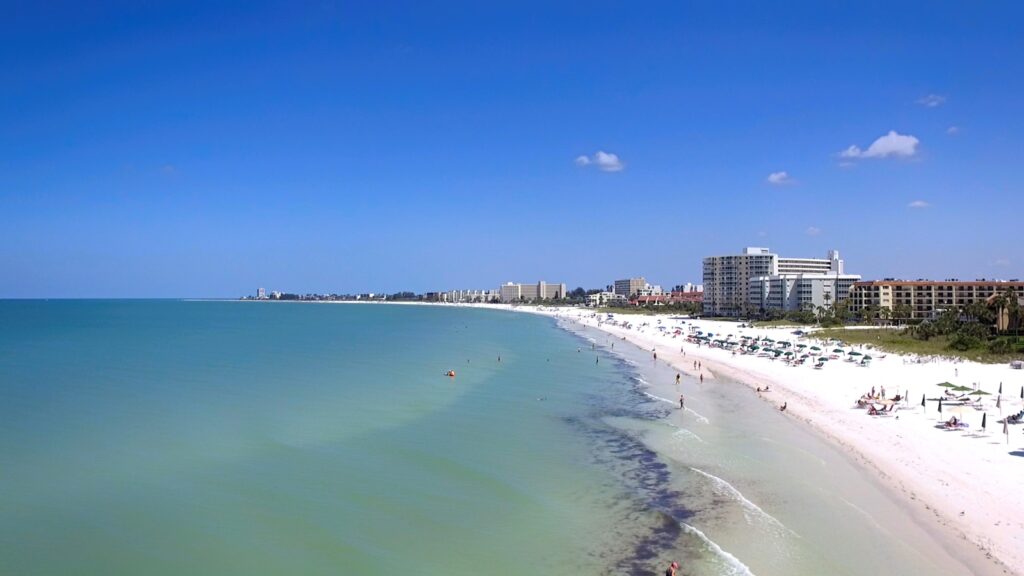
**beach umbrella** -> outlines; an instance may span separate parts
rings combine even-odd
[[[814,351],[820,351],[821,349],[820,347],[816,346],[812,346],[810,349]]]
[[[954,391],[959,392],[968,392],[973,391],[973,388],[968,387],[964,386],[960,385],[962,386],[957,386],[951,389]]]
[[[997,396],[996,408],[1001,409],[1001,396]]]
[[[1007,440],[1007,445],[1009,442],[1009,437],[1008,418],[1005,418],[1003,422],[1004,424],[1003,432],[1006,436]]]
[[[1000,381],[998,392],[998,394],[1002,394],[1003,383],[1001,382]]]
[[[859,352],[855,351],[851,351],[849,354],[849,356],[860,356],[863,355]]]
[[[805,348],[808,346],[804,344],[797,344],[796,347],[799,348]]]
[[[834,353],[841,354],[845,354],[844,350],[838,348],[831,351]]]
[[[864,355],[863,361],[864,360],[872,360],[872,357],[869,355]]]
[[[987,413],[983,413],[983,419],[981,425],[981,427],[984,431],[986,429],[987,417]]]
[[[788,351],[783,354],[786,356],[792,356],[794,352]]]
[[[942,399],[940,398],[938,402],[938,411],[941,415],[942,411]]]
[[[985,395],[989,395],[991,394],[987,392],[979,389],[972,392],[968,395],[974,395],[978,396]]]
[[[921,404],[922,408],[926,408],[926,399],[925,394],[922,394],[922,399]]]

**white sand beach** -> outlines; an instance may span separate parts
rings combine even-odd
[[[705,386],[714,386],[716,374],[741,384],[776,407],[787,405],[786,413],[802,421],[848,451],[852,457],[907,499],[919,519],[974,545],[1008,574],[1024,574],[1024,438],[1024,425],[1008,425],[1008,436],[1000,420],[1023,409],[1021,397],[1024,372],[1005,366],[931,358],[919,359],[846,346],[842,349],[872,356],[869,367],[845,360],[841,353],[816,370],[811,359],[796,367],[778,359],[693,343],[686,338],[697,331],[714,334],[713,339],[752,337],[789,341],[792,351],[800,343],[805,351],[816,345],[830,353],[836,346],[814,341],[813,332],[804,336],[793,335],[794,328],[740,328],[738,323],[707,320],[675,320],[672,316],[600,315],[589,309],[522,307],[522,311],[542,313],[596,328],[656,353],[658,359],[691,376],[703,373]],[[937,401],[930,400],[921,408],[922,394],[931,400],[943,397],[947,389],[936,384],[946,382],[987,392],[976,408],[946,401],[940,415]],[[889,397],[906,396],[886,415],[873,416],[856,401],[873,388]],[[954,416],[969,426],[949,430],[939,425]],[[987,414],[987,430],[981,430],[983,414]],[[702,370],[694,370],[694,361],[702,363]],[[770,391],[757,393],[759,387]]]

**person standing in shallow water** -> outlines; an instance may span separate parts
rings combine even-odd
[[[681,375],[677,373],[675,380],[675,381],[677,385],[680,383]]]
[[[685,400],[683,395],[681,394],[679,398],[680,409],[685,411]]]

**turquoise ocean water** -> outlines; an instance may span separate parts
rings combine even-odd
[[[169,301],[0,301],[0,574],[570,574],[657,574],[671,558],[684,561],[684,574],[966,574],[951,543],[936,541],[889,496],[841,455],[739,387],[700,385],[688,379],[675,389],[673,372],[637,349],[594,331],[556,329],[555,320],[527,314],[449,307]],[[692,410],[678,413],[673,404],[682,390]]]
[[[574,565],[592,569],[608,563],[628,565],[641,532],[624,523],[629,508],[613,504],[627,494],[615,470],[598,462],[584,423],[595,408],[622,395],[621,376],[612,360],[597,366],[593,355],[577,353],[580,341],[542,318],[518,314],[430,307],[151,301],[0,301],[0,574],[380,574],[559,573]]]

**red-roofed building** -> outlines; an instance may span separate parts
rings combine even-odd
[[[630,304],[634,306],[644,306],[651,305],[656,306],[687,303],[703,303],[703,292],[697,291],[692,292],[671,292],[670,294],[654,295],[636,296],[630,300]]]

